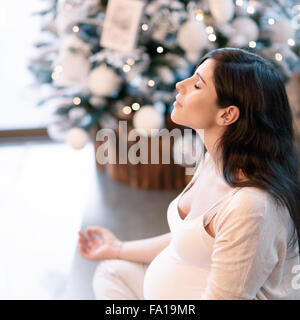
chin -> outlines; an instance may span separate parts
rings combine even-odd
[[[183,120],[185,120],[184,117],[176,115],[176,112],[172,112],[170,116],[172,121],[178,125],[179,125],[189,128],[194,129],[193,126],[186,121]]]
[[[185,120],[181,118],[183,118],[181,115],[181,117],[177,115],[177,112],[173,109],[172,113],[170,114],[171,120],[175,123],[179,125],[186,126],[188,125],[182,120]]]

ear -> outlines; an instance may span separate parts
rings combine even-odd
[[[240,111],[238,107],[234,105],[231,105],[227,107],[223,109],[223,108],[219,110],[219,112],[217,120],[218,125],[223,126],[227,126],[237,121],[240,115]]]

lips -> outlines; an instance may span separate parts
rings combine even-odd
[[[176,103],[181,107],[182,107],[181,103],[176,99]]]
[[[178,97],[179,99],[179,94],[177,94],[176,97],[176,101],[178,105],[182,107],[182,104],[179,102]]]

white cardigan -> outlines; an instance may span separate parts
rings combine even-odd
[[[206,162],[210,162],[212,166],[199,167],[196,172],[190,184],[170,203],[167,214],[167,218],[172,235],[171,243],[150,264],[146,272],[144,282],[144,299],[179,299],[188,300],[211,299],[300,299],[300,263],[297,244],[292,248],[287,249],[287,244],[290,238],[293,226],[292,221],[286,208],[276,207],[274,199],[266,192],[254,187],[234,188],[229,187],[221,176],[216,172],[212,159],[209,154]],[[200,175],[199,188],[207,186],[199,195],[199,202],[184,220],[180,217],[177,207],[179,199],[184,192],[196,179]],[[224,194],[218,193],[218,198],[208,197],[210,186],[206,183],[210,180],[220,184],[218,190],[224,190]],[[206,231],[204,227],[212,218],[215,232],[215,238],[211,237]],[[203,173],[205,169],[210,170],[208,174]]]

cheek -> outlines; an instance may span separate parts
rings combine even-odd
[[[214,125],[215,117],[215,107],[212,103],[211,99],[203,93],[196,95],[192,95],[185,98],[184,104],[184,108],[174,108],[174,109],[171,115],[171,118],[173,122],[193,128],[200,128],[205,129]]]
[[[210,98],[203,95],[201,96],[194,96],[187,99],[185,105],[185,113],[189,114],[188,118],[189,118],[191,122],[199,124],[202,128],[205,128],[213,124],[215,117],[216,113],[215,107]]]
[[[185,101],[185,107],[186,111],[190,113],[192,116],[200,118],[206,117],[211,115],[211,108],[210,104],[209,99],[206,99],[205,96],[192,96]]]

